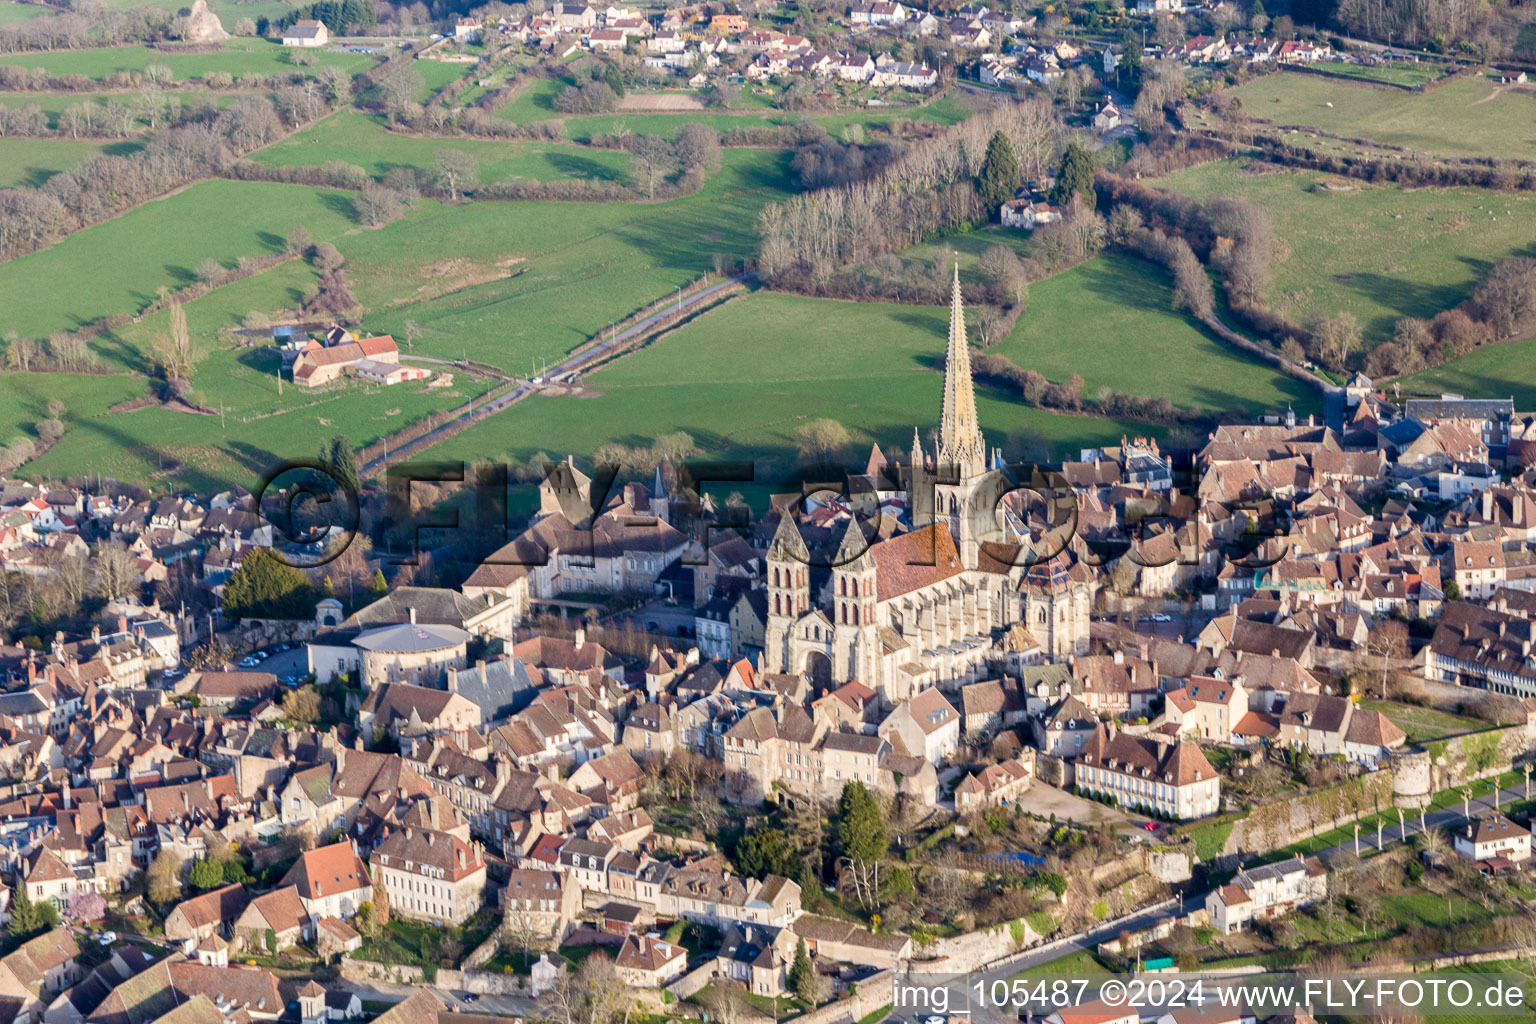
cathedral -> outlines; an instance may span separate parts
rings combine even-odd
[[[929,458],[916,431],[906,479],[911,529],[871,543],[850,516],[821,601],[813,599],[809,551],[791,513],[782,514],[767,553],[767,613],[763,665],[766,671],[805,674],[820,686],[855,680],[873,689],[892,705],[936,685],[950,689],[999,673],[994,667],[1024,640],[1047,659],[1087,653],[1093,576],[1066,552],[1038,561],[1021,554],[1020,538],[1005,531],[1000,501],[1015,485],[998,456],[990,460],[979,424],[957,267],[953,287],[937,448]]]

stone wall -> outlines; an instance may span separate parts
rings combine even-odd
[[[1394,807],[1394,770],[1384,768],[1329,788],[1254,808],[1246,817],[1236,822],[1223,849],[1224,854],[1259,854],[1303,840],[1369,813]]]
[[[433,986],[439,989],[455,989],[482,995],[528,995],[523,986],[527,980],[525,976],[503,974],[475,969],[463,970],[439,969]],[[385,964],[343,956],[340,965],[341,976],[346,980],[363,983],[385,981],[400,984],[425,984],[422,969],[417,966]]]
[[[912,966],[915,970],[960,973],[973,970],[1002,956],[1037,943],[1042,938],[1021,919],[1015,922],[1001,924],[961,935],[938,939],[914,951],[914,962]],[[1015,941],[1014,926],[1022,930],[1022,941]]]
[[[709,960],[665,986],[666,990],[671,993],[679,999],[685,999],[699,991],[708,985],[714,977],[716,966],[715,961]]]
[[[845,997],[790,1019],[795,1024],[845,1024],[857,1021],[876,1010],[892,1002],[892,971],[883,971],[857,982],[856,991]]]

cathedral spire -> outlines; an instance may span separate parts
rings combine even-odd
[[[980,476],[986,472],[986,448],[979,428],[970,361],[963,314],[961,288],[956,262],[954,273],[937,462],[941,466],[954,468],[964,477]]]

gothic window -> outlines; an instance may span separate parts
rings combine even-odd
[[[840,591],[842,596],[848,596],[848,582],[846,578],[842,578],[840,581]]]
[[[856,605],[853,609],[853,625],[860,625],[859,613],[859,609]]]
[[[1041,624],[1046,622],[1046,611],[1042,608],[1039,612],[1038,616],[1038,620]]]
[[[853,596],[858,596],[859,592],[859,586],[856,578],[852,583],[852,592]]]

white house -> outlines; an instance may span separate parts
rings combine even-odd
[[[1520,827],[1503,815],[1489,814],[1458,828],[1453,837],[1453,848],[1458,855],[1477,862],[1501,858],[1520,865],[1531,858],[1532,831]]]
[[[325,46],[330,42],[329,32],[324,23],[317,20],[306,19],[298,21],[284,32],[281,45],[306,48]]]

